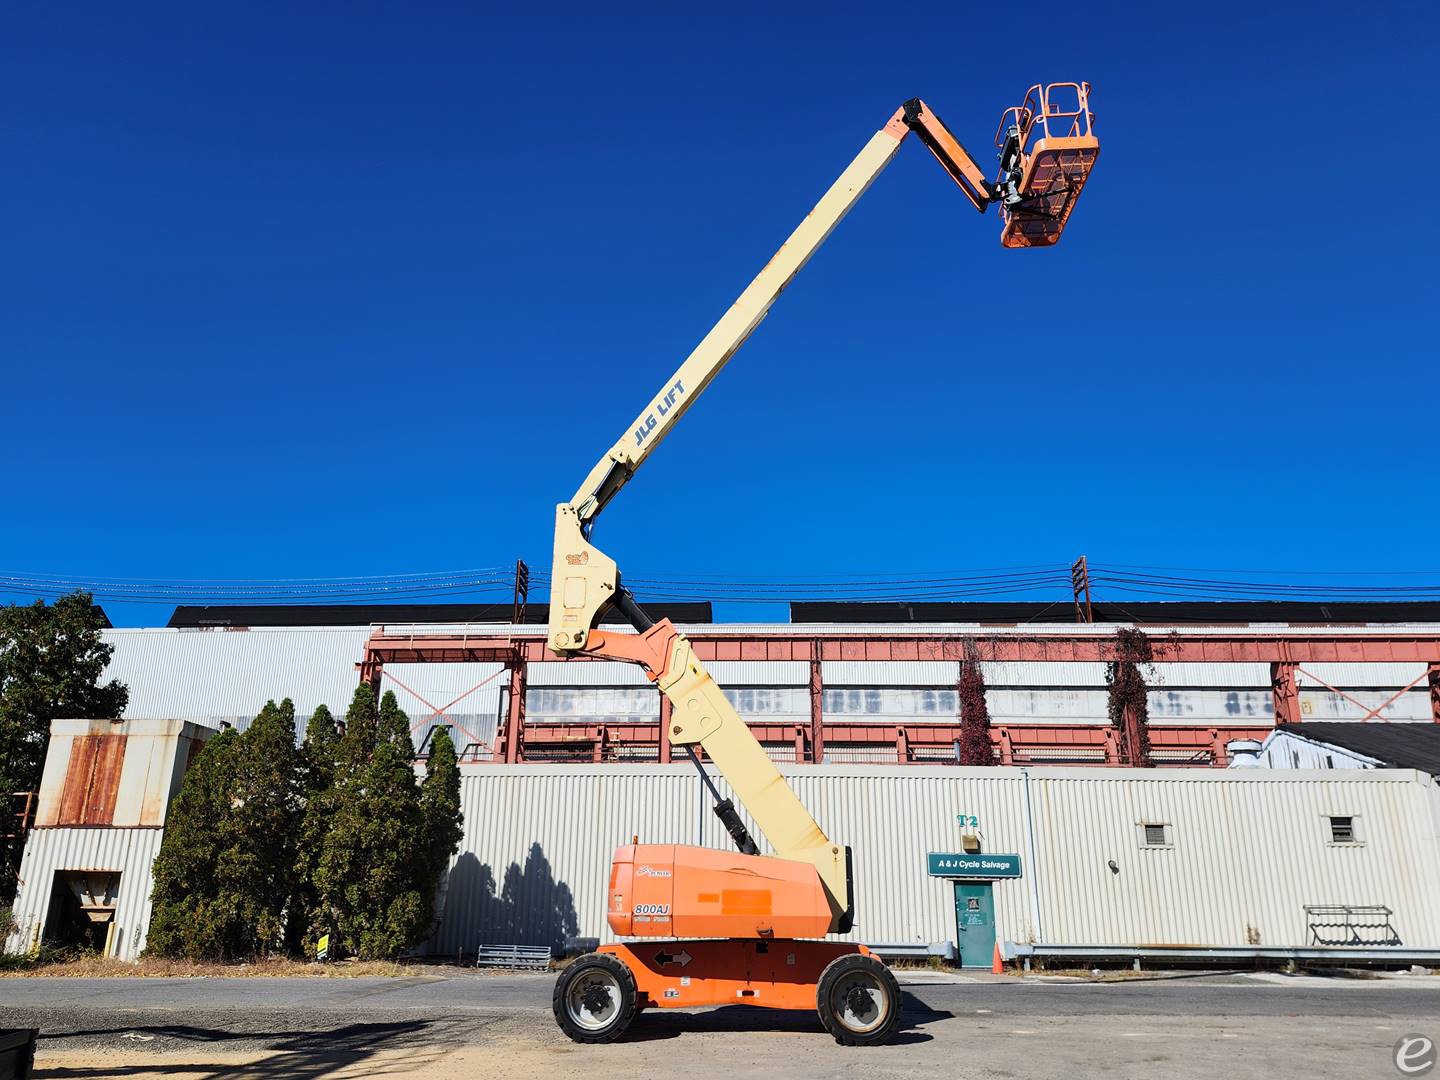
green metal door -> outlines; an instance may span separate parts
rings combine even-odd
[[[996,943],[992,883],[955,881],[954,890],[960,963],[963,968],[991,968]]]

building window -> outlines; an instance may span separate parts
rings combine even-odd
[[[1297,750],[1291,750],[1292,767],[1296,769],[1300,769],[1300,756]]]
[[[1329,823],[1331,844],[1354,844],[1359,842],[1355,816],[1330,816],[1328,819]]]
[[[810,711],[808,688],[727,688],[721,691],[742,717],[765,716],[782,716],[803,718],[808,720]]]
[[[1140,842],[1142,847],[1160,848],[1173,846],[1173,838],[1171,828],[1168,824],[1160,823],[1140,823]]]
[[[827,688],[823,690],[822,705],[824,713],[857,720],[883,720],[894,717],[942,717],[952,721],[958,714],[957,691],[945,689],[872,687],[868,688]]]
[[[539,722],[595,723],[605,721],[632,723],[653,723],[659,716],[659,696],[653,688],[529,688],[526,695],[526,712],[528,721]]]

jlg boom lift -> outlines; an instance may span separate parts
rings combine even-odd
[[[842,1044],[863,1045],[888,1041],[900,1020],[899,989],[887,966],[861,944],[821,938],[850,931],[854,917],[851,855],[820,828],[694,654],[688,640],[667,621],[652,622],[622,585],[615,562],[589,542],[594,521],[767,314],[771,304],[914,132],[979,211],[998,203],[1005,247],[1041,247],[1056,244],[1099,153],[1085,83],[1058,83],[1032,87],[1021,105],[1005,110],[996,137],[1000,169],[993,182],[923,101],[908,101],[867,144],[792,235],[587,477],[571,500],[557,507],[548,635],[549,648],[562,656],[611,659],[640,665],[673,704],[668,737],[700,766],[698,747],[719,769],[774,851],[762,856],[731,800],[723,800],[702,766],[700,772],[737,852],[682,845],[630,844],[615,851],[607,893],[607,920],[615,935],[640,941],[606,945],[569,965],[557,980],[553,1004],[557,1020],[570,1039],[600,1043],[620,1036],[643,1007],[673,1008],[738,1003],[786,1009],[816,1009],[826,1029]],[[613,606],[639,633],[598,629],[600,615]]]

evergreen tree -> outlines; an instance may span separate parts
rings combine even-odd
[[[35,792],[39,786],[52,719],[108,719],[121,717],[128,702],[128,690],[121,681],[98,682],[114,650],[100,637],[107,620],[88,593],[78,592],[61,597],[48,605],[41,600],[30,606],[0,606],[0,814],[9,814],[11,792]],[[13,898],[22,845],[0,839],[0,903]]]
[[[379,702],[377,739],[387,742],[407,758],[414,759],[415,749],[410,730],[409,717],[398,707],[398,702],[393,691],[387,691]]]
[[[961,664],[958,690],[961,731],[959,753],[960,764],[968,766],[995,766],[997,762],[990,734],[990,720],[986,698],[986,688],[982,668],[972,649],[967,649],[967,657]]]
[[[229,919],[218,903],[217,871],[222,845],[221,832],[216,826],[227,812],[240,735],[231,728],[212,736],[187,770],[180,790],[170,808],[159,853],[153,863],[152,916],[146,947],[147,954],[195,959],[227,955],[230,943]]]
[[[316,872],[325,836],[329,828],[338,733],[333,716],[325,705],[320,704],[307,722],[305,740],[300,751],[303,808],[297,837],[292,898],[287,914],[286,939],[289,952],[313,954],[314,942],[326,929],[319,921],[319,901],[314,884]]]
[[[339,747],[331,816],[314,875],[321,924],[332,936],[336,949],[366,959],[394,957],[420,943],[429,932],[434,886],[429,881],[430,848],[409,746],[408,722],[389,692],[377,707],[372,689],[363,683],[355,692]]]
[[[427,861],[423,871],[433,897],[437,890],[451,858],[458,849],[463,835],[463,816],[460,804],[460,772],[453,742],[446,727],[437,727],[433,736],[420,796],[425,835],[428,843]],[[437,903],[432,900],[431,909],[437,918],[440,914]]]
[[[288,699],[279,706],[269,701],[243,734],[227,729],[211,739],[188,771],[169,815],[161,849],[154,864],[153,911],[147,950],[153,954],[201,959],[228,959],[265,955],[282,946],[286,905],[294,889],[294,849],[301,795],[292,703]]]
[[[287,698],[278,706],[270,701],[242,735],[227,811],[220,821],[224,846],[219,860],[217,878],[220,900],[233,911],[236,935],[233,956],[265,955],[283,946],[284,910],[293,889],[295,845],[301,810],[300,761],[296,745],[294,704]]]
[[[356,690],[346,714],[343,731],[337,741],[335,750],[337,774],[352,772],[368,761],[373,752],[378,732],[379,716],[373,689],[367,684],[361,683]]]

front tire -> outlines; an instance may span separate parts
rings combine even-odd
[[[595,1044],[613,1041],[623,1034],[638,1013],[638,998],[634,977],[625,964],[609,954],[593,953],[582,957],[568,966],[557,979],[552,999],[553,1012],[562,1031],[574,1042]]]
[[[876,957],[858,953],[841,956],[826,966],[817,985],[817,1010],[823,1025],[839,1044],[851,1046],[881,1045],[892,1038],[901,1020],[901,999],[898,983],[889,968]]]

